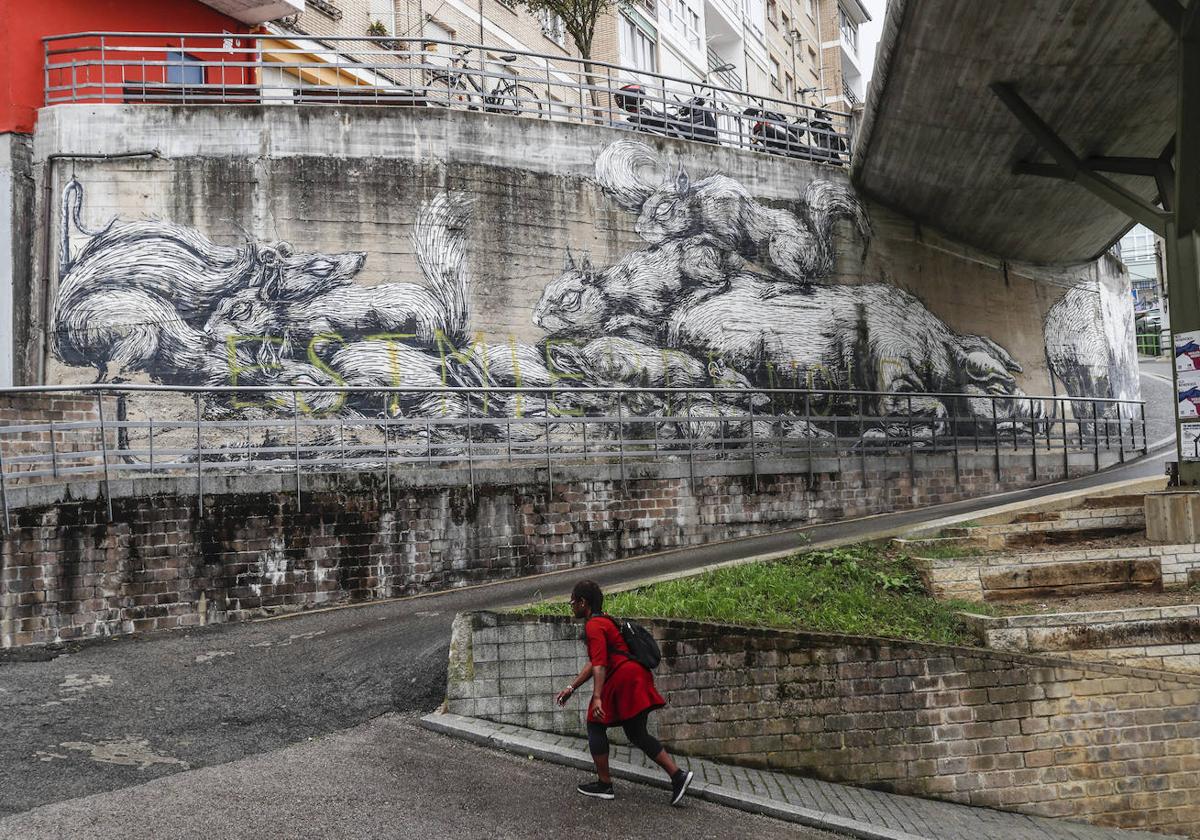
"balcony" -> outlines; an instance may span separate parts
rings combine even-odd
[[[367,106],[451,108],[504,116],[616,127],[662,136],[740,148],[831,165],[848,164],[852,145],[848,117],[838,114],[826,117],[799,102],[747,94],[736,71],[713,73],[713,83],[671,77],[599,61],[584,62],[575,58],[423,38],[339,37],[320,38],[279,34],[184,34],[104,32],[44,38],[45,105],[91,104],[218,106]],[[727,63],[714,49],[707,56],[710,70]]]
[[[305,0],[201,0],[207,5],[244,23],[256,24],[305,11]]]

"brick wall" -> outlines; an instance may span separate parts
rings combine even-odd
[[[3,647],[248,618],[271,611],[445,589],[470,583],[575,567],[661,549],[694,545],[968,497],[1031,484],[1029,461],[1016,455],[1001,458],[1001,481],[996,481],[991,457],[962,456],[957,483],[951,456],[919,455],[915,474],[907,457],[871,460],[864,476],[858,459],[814,461],[811,477],[800,462],[760,462],[757,479],[746,464],[701,463],[693,480],[686,463],[627,465],[625,482],[615,464],[556,468],[552,493],[543,469],[475,469],[473,492],[466,470],[393,470],[390,478],[376,474],[306,477],[298,509],[291,475],[206,476],[203,513],[197,500],[195,476],[113,481],[109,487],[114,521],[109,522],[103,483],[7,490],[12,528],[4,535],[0,585],[0,641]]]
[[[681,621],[647,622],[662,644],[664,660],[655,679],[670,704],[655,716],[659,735],[673,752],[752,766],[787,770],[828,780],[1038,815],[1200,836],[1200,678],[976,649],[837,635],[759,630]],[[587,692],[579,692],[566,711],[555,709],[552,697],[583,664],[579,625],[560,619],[532,619],[482,613],[458,617],[452,646],[447,708],[451,712],[578,736]]]
[[[56,480],[53,475],[31,476],[24,475],[35,470],[53,472],[57,467],[64,478],[74,469],[92,472],[102,469],[102,455],[76,453],[100,453],[101,438],[95,428],[72,428],[75,423],[94,425],[98,421],[100,408],[96,398],[66,393],[17,393],[0,396],[0,452],[3,456],[5,479],[11,487]],[[111,420],[117,417],[118,408],[116,398],[104,397],[105,418]],[[106,434],[107,445],[115,449],[118,443],[115,431]],[[35,426],[47,426],[43,429],[14,430],[10,427]]]

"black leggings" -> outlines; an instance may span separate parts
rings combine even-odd
[[[646,731],[649,709],[632,718],[624,721],[621,725],[629,741],[641,749],[651,760],[663,750],[662,744]],[[609,742],[606,725],[592,722],[587,722],[587,735],[590,751],[593,756],[607,755],[609,751]]]

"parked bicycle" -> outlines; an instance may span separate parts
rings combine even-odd
[[[455,50],[448,68],[427,70],[426,95],[428,104],[433,106],[460,107],[471,110],[518,115],[542,116],[542,101],[530,87],[513,80],[501,77],[489,91],[485,89],[484,70],[470,67],[467,58],[472,49]],[[508,70],[518,57],[514,53],[497,56]]]

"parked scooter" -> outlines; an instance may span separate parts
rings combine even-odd
[[[635,130],[654,134],[715,144],[719,143],[717,119],[707,97],[694,96],[672,110],[668,108],[658,109],[649,102],[643,87],[637,84],[629,84],[620,88],[614,98],[621,109],[630,113],[625,122]]]
[[[753,107],[743,111],[743,116],[755,120],[751,130],[751,145],[772,154],[812,161],[813,157],[807,138],[807,121],[801,117],[789,122],[786,116],[780,113]]]
[[[818,109],[810,119],[800,116],[789,121],[786,115],[753,107],[745,110],[743,116],[756,120],[751,129],[751,144],[766,152],[782,156],[837,165],[843,165],[841,155],[845,150],[844,142],[834,129],[832,122],[827,112]]]

